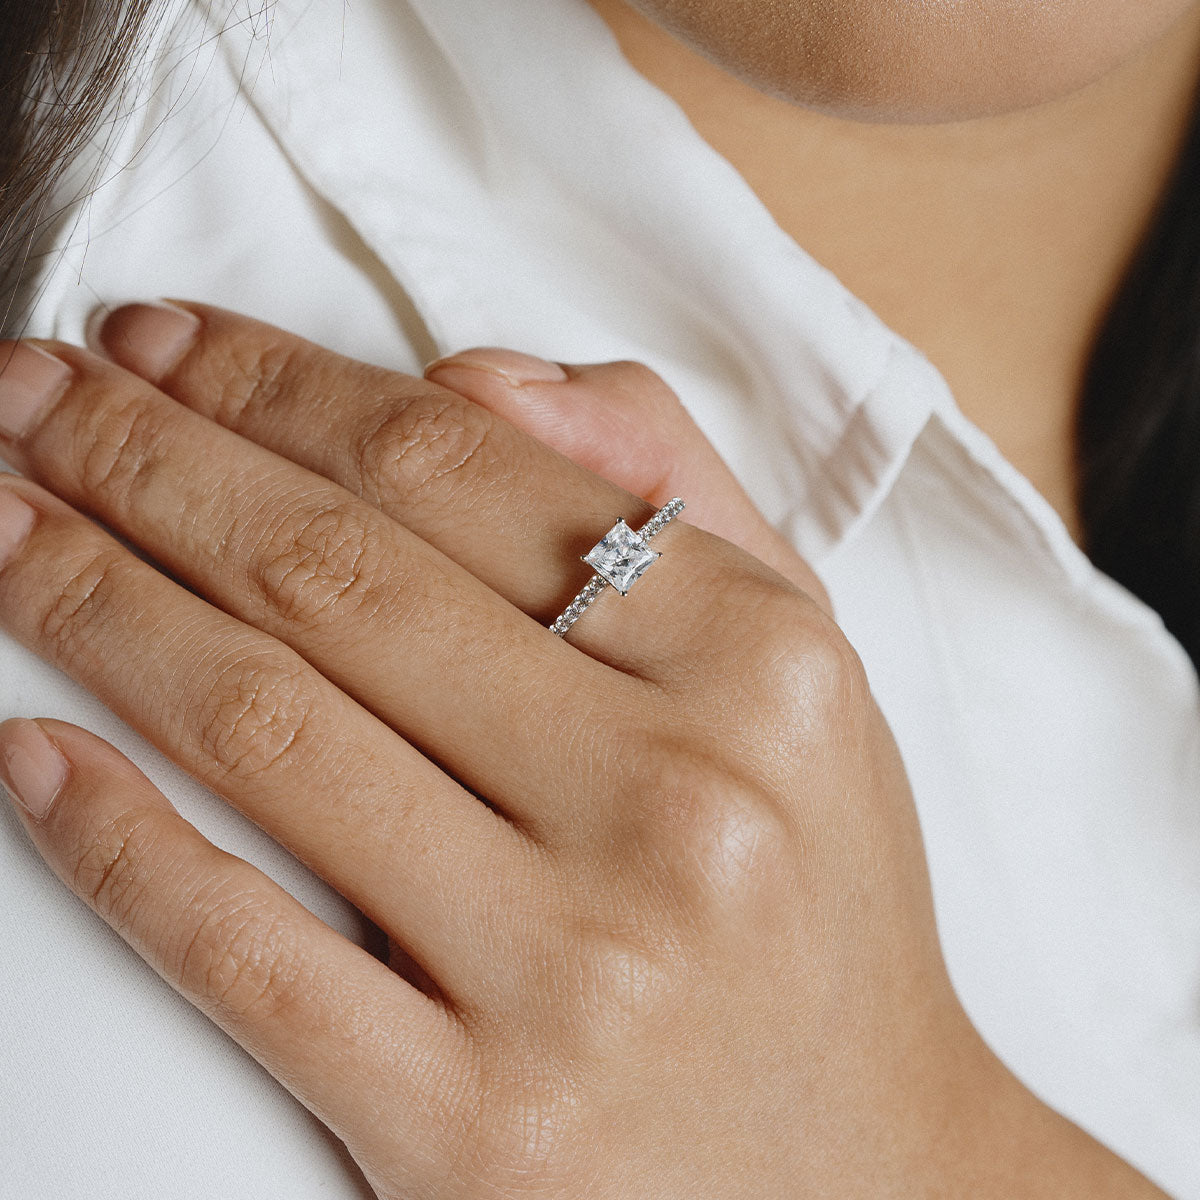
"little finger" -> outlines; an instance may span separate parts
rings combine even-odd
[[[361,948],[341,937],[254,866],[215,847],[188,824],[138,769],[103,740],[63,722],[16,719],[0,725],[0,770],[33,843],[61,880],[107,922],[174,988],[230,1035],[341,1138],[370,1176],[384,1167],[408,1194],[428,1195],[454,1158],[462,1131],[458,1116],[471,1094],[472,1058],[467,1032],[445,1008],[410,986]]]

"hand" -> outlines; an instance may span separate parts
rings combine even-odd
[[[101,333],[112,362],[62,343],[0,347],[5,453],[33,479],[0,486],[0,621],[26,644],[65,670],[339,889],[391,938],[389,965],[337,935],[254,868],[208,844],[124,757],[85,731],[48,719],[0,726],[0,757],[32,838],[53,869],[182,993],[213,1018],[344,1139],[381,1197],[614,1197],[1121,1194],[1147,1185],[1020,1087],[988,1053],[958,1005],[941,962],[912,800],[898,754],[855,655],[824,608],[811,575],[741,508],[728,526],[794,580],[718,536],[676,521],[655,542],[664,557],[625,599],[604,595],[563,642],[544,629],[588,576],[578,559],[621,515],[636,526],[653,506],[550,450],[507,419],[533,412],[490,386],[473,401],[443,387],[352,362],[267,326],[211,307],[118,309]],[[656,387],[630,368],[577,368],[575,382],[531,384],[526,399],[580,401],[625,412]],[[80,515],[91,513],[163,566],[159,572]],[[705,468],[708,495],[733,496],[714,458]],[[662,413],[646,431],[671,449]]]

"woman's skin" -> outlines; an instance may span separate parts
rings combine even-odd
[[[933,361],[946,377],[960,407],[1052,503],[1077,541],[1081,539],[1072,462],[1075,405],[1094,334],[1175,160],[1200,74],[1200,6],[1181,0],[984,4],[690,0],[592,0],[635,67],[679,102],[701,135],[741,172],[782,227]],[[793,25],[810,36],[802,55],[788,37],[767,38],[769,31]],[[728,25],[751,10],[745,29],[762,37],[730,41]],[[692,45],[668,33],[642,12],[688,32]],[[930,117],[986,115],[984,119],[929,124]],[[767,96],[751,84],[772,88],[802,103]],[[708,48],[720,66],[699,56],[693,46]]]
[[[32,840],[61,879],[342,1137],[384,1200],[545,1196],[619,1198],[913,1196],[1108,1198],[1162,1195],[1133,1170],[1031,1095],[989,1052],[958,1003],[942,961],[911,793],[895,744],[813,572],[762,520],[664,385],[635,363],[561,368],[507,351],[474,350],[432,366],[421,381],[351,361],[258,322],[206,305],[120,307],[90,334],[91,351],[58,342],[0,343],[0,449],[29,478],[0,480],[0,625],[75,678],[339,889],[389,936],[389,966],[341,938],[254,868],[208,844],[131,763],[93,735],[59,721],[21,719],[0,725],[0,769]],[[806,139],[814,172],[828,159],[849,181],[859,157],[903,210],[916,204],[903,136],[943,202],[951,198],[934,149],[967,174],[966,195],[984,197],[987,155],[967,153],[967,131],[849,133],[843,120],[762,108],[724,71],[706,77],[684,48],[608,7],[632,58],[691,96],[690,112],[717,142],[724,106],[701,104],[687,81],[708,79],[754,147],[742,169],[779,153],[777,202]],[[893,5],[854,21],[853,6],[666,4],[654,7],[778,88],[813,58],[729,15],[785,18],[767,31],[869,29],[918,70],[910,81],[826,47],[816,79],[825,102],[863,109],[963,108],[972,71],[932,74],[928,56],[941,42]],[[626,599],[604,596],[562,642],[544,628],[583,582],[578,559],[621,512],[635,526],[673,493],[698,499],[654,544],[664,557]],[[1018,69],[974,97],[992,109],[1074,85],[1155,34],[1172,6],[1090,6],[1121,35],[1074,45],[1055,81],[1025,64],[1020,19],[999,21]],[[1125,71],[1159,77],[1134,57],[1079,99],[976,127],[995,154],[996,187],[1007,190],[1010,164],[1051,144],[1057,105],[1090,105]],[[1013,12],[1050,14],[1040,62],[1056,59],[1069,6],[1028,5]],[[1067,139],[1046,165],[1071,176],[1081,169]],[[81,514],[89,514],[145,552],[146,562]],[[1006,231],[1023,259],[1032,229]],[[971,225],[944,231],[965,254]],[[976,254],[992,240],[976,212]],[[951,5],[946,17],[1002,12]],[[1169,38],[1145,53],[1166,66]]]
[[[1037,1100],[991,1055],[956,999],[942,960],[911,792],[892,736],[808,566],[761,521],[662,383],[635,363],[563,369],[503,352],[477,351],[434,365],[420,381],[344,359],[263,324],[207,306],[117,308],[94,336],[105,357],[59,342],[0,344],[3,453],[30,478],[0,481],[0,623],[20,641],[79,680],[145,736],[288,847],[388,934],[393,970],[329,929],[255,868],[208,844],[130,762],[89,733],[58,721],[17,719],[0,726],[0,767],[32,840],[52,868],[171,983],[240,1043],[342,1138],[384,1200],[545,1196],[617,1198],[918,1196],[1130,1198],[1161,1194],[1123,1162]],[[578,560],[620,513],[637,527],[665,499],[653,483],[709,500],[659,536],[662,560],[627,597],[604,596],[561,641],[544,628],[584,581]],[[531,431],[602,467],[604,446],[640,447],[624,466],[631,492],[559,455]],[[186,586],[157,571],[75,510],[96,516]]]

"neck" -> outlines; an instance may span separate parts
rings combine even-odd
[[[934,126],[868,124],[831,117],[762,94],[698,55],[620,0],[591,0],[634,67],[678,102],[700,134],[740,172],[784,229],[942,370],[961,408],[1054,505],[1077,541],[1081,535],[1075,496],[1073,425],[1080,384],[1097,328],[1150,221],[1189,122],[1200,62],[1200,7],[1143,53],[1084,90],[1056,102],[1000,117]]]

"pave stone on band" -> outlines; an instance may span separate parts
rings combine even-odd
[[[650,549],[647,543],[685,508],[683,499],[675,498],[657,512],[636,532],[620,518],[609,533],[582,559],[594,568],[596,573],[566,609],[549,628],[556,636],[563,637],[584,612],[609,585],[623,595],[627,594],[631,587],[661,554]]]

